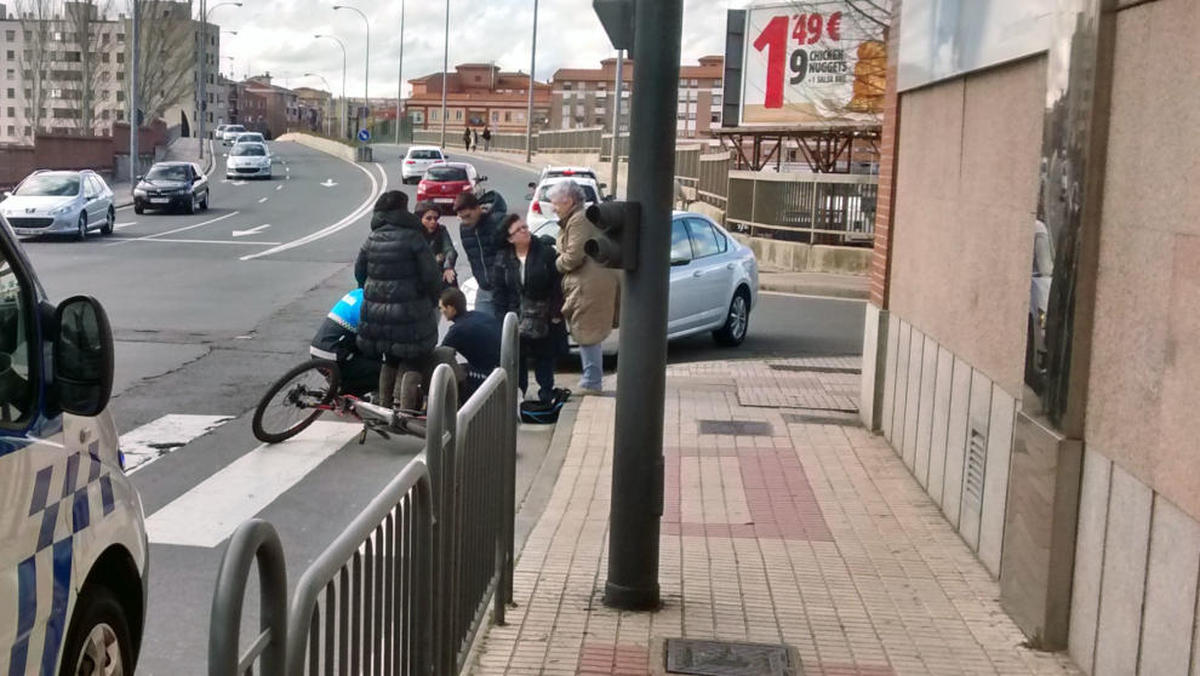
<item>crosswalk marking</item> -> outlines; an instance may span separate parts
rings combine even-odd
[[[119,440],[119,447],[125,457],[125,465],[127,472],[131,473],[143,467],[164,455],[185,445],[191,441],[204,435],[233,418],[233,416],[208,415],[170,414],[123,434]]]
[[[151,543],[203,547],[214,547],[229,537],[240,523],[258,513],[362,431],[361,424],[318,421],[288,442],[260,446],[222,469],[149,517],[145,523]],[[204,519],[196,519],[197,514],[204,514]]]

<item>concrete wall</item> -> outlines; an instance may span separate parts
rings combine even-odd
[[[1161,0],[1127,7],[1118,14],[1114,74],[1087,415],[1085,460],[1076,551],[1069,648],[1074,661],[1094,674],[1199,674],[1200,656],[1193,654],[1200,628],[1197,612],[1197,577],[1200,566],[1200,417],[1195,414],[1196,383],[1200,382],[1200,190],[1200,138],[1194,133],[1177,134],[1179,129],[1200,130],[1200,42],[1200,4],[1192,0]]]
[[[1031,230],[1036,201],[1046,69],[1045,58],[1038,57],[904,94],[901,98],[902,115],[897,158],[895,205],[892,221],[891,313],[909,321],[999,384],[1011,397],[1021,393],[1032,254]]]
[[[804,243],[744,236],[739,234],[734,237],[753,250],[760,265],[792,272],[817,272],[865,276],[870,268],[873,252],[871,248],[824,245],[812,245]],[[704,203],[692,203],[688,208],[715,218],[718,222],[722,222],[723,213]]]
[[[351,162],[356,161],[356,152],[355,147],[327,139],[300,133],[289,133],[281,136],[276,140],[296,142],[317,150]]]

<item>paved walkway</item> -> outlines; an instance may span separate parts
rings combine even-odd
[[[602,605],[608,531],[614,398],[583,398],[565,462],[549,504],[525,545],[515,572],[515,607],[506,626],[491,628],[477,646],[474,674],[648,674],[663,658],[650,652],[662,639],[678,637],[789,644],[797,651],[805,674],[881,676],[893,674],[1077,674],[1065,655],[1039,653],[1021,647],[1023,636],[997,603],[999,589],[882,439],[864,431],[849,412],[858,383],[858,359],[795,359],[688,364],[669,368],[665,426],[666,496],[661,539],[662,610],[654,613],[617,612]]]

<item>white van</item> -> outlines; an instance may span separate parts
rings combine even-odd
[[[0,216],[0,543],[0,653],[0,674],[131,674],[135,668],[145,618],[148,547],[140,498],[124,471],[117,431],[107,407],[112,390],[114,350],[110,325],[102,306],[93,298],[79,295],[52,306],[7,221]]]

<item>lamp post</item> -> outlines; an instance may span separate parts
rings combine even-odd
[[[538,0],[534,0],[532,39],[531,54],[531,63],[529,79],[529,86],[527,116],[526,155],[526,162],[530,164],[532,153],[532,132],[534,105],[534,95],[536,83],[535,76],[537,29],[538,7]]]
[[[405,25],[405,9],[406,1],[402,0],[401,5],[400,38],[400,46],[398,76],[398,84],[396,114],[395,142],[398,146],[401,142],[402,101],[403,91],[403,82],[404,33]]]
[[[332,8],[335,10],[347,9],[356,12],[364,21],[366,29],[366,36],[365,49],[366,53],[364,77],[364,103],[367,119],[362,121],[365,129],[370,116],[369,87],[370,42],[370,22],[366,15],[360,10],[354,7],[346,5],[336,5]]]
[[[445,11],[445,28],[443,70],[441,91],[442,95],[441,108],[441,140],[440,145],[444,151],[446,144],[447,91],[448,52],[449,32],[450,0],[446,0]]]
[[[330,93],[330,102],[327,107],[326,126],[326,134],[327,136],[331,135],[330,125],[332,113],[332,88],[324,77],[319,74],[310,72],[303,74],[308,77],[315,77],[320,79]]]
[[[199,157],[203,162],[204,156],[204,143],[206,136],[207,108],[207,70],[208,18],[212,11],[222,6],[233,6],[240,7],[244,4],[238,1],[220,2],[210,8],[207,7],[207,0],[202,0],[200,9],[202,18],[201,27],[200,52],[200,83],[198,108],[199,116],[198,138],[199,142]]]
[[[345,87],[346,83],[346,51],[345,46],[340,39],[332,35],[324,34],[318,34],[313,37],[320,39],[323,38],[335,41],[339,46],[343,53],[342,86],[341,96],[342,104],[339,116],[340,120],[340,136],[344,140],[347,134],[346,105],[347,104]]]

